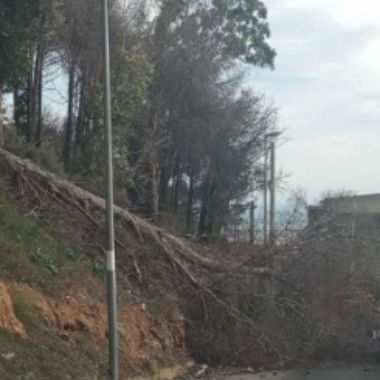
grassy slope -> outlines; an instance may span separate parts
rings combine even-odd
[[[91,275],[95,275],[102,280],[106,272],[103,262],[100,258],[91,260],[86,253],[86,247],[81,245],[77,238],[72,240],[66,239],[62,240],[51,227],[41,221],[31,212],[25,212],[9,194],[7,186],[3,184],[0,187],[0,244],[1,248],[0,277],[6,277],[32,284],[39,284],[43,286],[48,286],[49,293],[55,294],[52,286],[59,285],[61,281],[52,281],[52,278],[60,279],[66,270],[72,270],[74,266],[82,271],[84,270]]]
[[[91,285],[99,287],[103,284],[104,267],[101,261],[91,260],[83,252],[84,248],[77,242],[59,241],[50,227],[39,222],[32,214],[27,215],[9,195],[7,187],[1,183],[0,188],[0,281],[14,281],[26,283],[37,287],[53,297],[68,286],[68,281],[74,283],[84,276]],[[0,327],[0,380],[21,379],[37,380],[52,379],[97,379],[104,378],[98,373],[104,373],[106,364],[106,347],[94,347],[93,342],[90,338],[79,334],[75,338],[75,343],[66,341],[55,332],[48,328],[32,304],[28,300],[17,294],[12,294],[13,304],[16,316],[25,326],[28,336],[27,341]],[[14,355],[13,359],[5,359],[9,354]]]

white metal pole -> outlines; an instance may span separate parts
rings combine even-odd
[[[103,51],[104,83],[103,82],[104,98],[104,115],[105,137],[106,178],[106,233],[107,265],[108,314],[108,328],[109,350],[109,375],[111,380],[119,380],[117,321],[117,291],[116,278],[115,245],[114,216],[113,210],[114,204],[113,182],[112,137],[111,100],[111,82],[110,63],[109,40],[109,29],[108,0],[102,0]]]

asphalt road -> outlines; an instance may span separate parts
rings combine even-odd
[[[289,380],[380,380],[380,367],[373,367],[369,366],[367,367],[357,367],[325,370],[309,371],[295,371],[273,372],[268,373],[236,375],[229,377],[216,377],[216,380]]]

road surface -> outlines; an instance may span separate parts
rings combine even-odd
[[[357,367],[338,369],[309,371],[295,371],[273,372],[257,374],[252,374],[236,375],[228,377],[215,377],[214,380],[380,380],[380,367],[373,367],[369,366],[367,367]]]

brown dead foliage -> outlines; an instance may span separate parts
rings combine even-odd
[[[333,239],[321,242],[317,235],[311,240],[306,237],[270,250],[260,250],[254,257],[231,261],[208,257],[197,252],[197,248],[123,209],[115,207],[118,267],[121,297],[126,303],[121,305],[120,324],[123,351],[130,358],[138,357],[141,351],[158,350],[162,356],[170,356],[170,351],[182,351],[185,347],[198,361],[221,365],[252,366],[273,365],[277,366],[296,365],[305,360],[340,360],[361,352],[371,356],[374,351],[364,331],[370,318],[370,310],[354,295],[366,288],[361,282],[369,277],[362,270],[352,282],[346,279],[352,275],[349,266],[340,264],[356,253],[367,257],[367,252],[377,251],[378,244],[353,246],[350,242],[341,242]],[[104,219],[104,201],[69,183],[43,171],[32,164],[0,150],[1,171],[11,177],[14,188],[26,207],[53,224],[58,222],[53,216],[62,215],[65,219],[63,233],[74,231],[85,241],[98,248],[98,253],[103,253]],[[45,317],[56,328],[62,331],[88,331],[99,339],[106,339],[105,309],[90,292],[76,289],[75,294],[64,294],[55,298],[45,311]],[[360,263],[362,268],[374,266],[372,255],[367,264]],[[328,261],[325,257],[335,257],[335,261]],[[371,281],[373,287],[377,288],[376,281]],[[88,301],[82,304],[82,297]],[[338,274],[338,280],[332,280]]]
[[[0,282],[0,303],[1,307],[0,318],[0,326],[25,337],[26,333],[25,328],[15,315],[13,307],[11,295],[16,294],[20,295],[36,308],[50,330],[56,330],[58,335],[69,339],[71,331],[86,334],[95,341],[103,341],[107,339],[107,327],[106,308],[104,304],[91,298],[84,290],[76,291],[76,295],[68,295],[53,299],[45,295],[40,291],[28,285],[11,282],[7,283]],[[131,359],[138,359],[143,351],[158,352],[170,352],[175,346],[179,350],[184,350],[184,328],[181,318],[172,321],[158,322],[138,305],[120,308],[119,315],[119,329],[121,349],[126,356]],[[72,291],[66,294],[73,294]]]
[[[26,337],[26,333],[23,325],[17,318],[14,312],[12,300],[7,287],[5,284],[0,282],[0,327],[7,329],[23,337]]]

